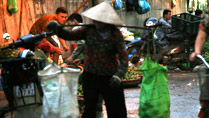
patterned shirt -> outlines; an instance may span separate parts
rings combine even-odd
[[[127,70],[128,64],[128,55],[126,49],[125,51],[125,46],[122,34],[120,32],[116,27],[113,27],[109,36],[105,39],[102,38],[97,31],[95,26],[93,24],[92,26],[82,27],[78,29],[71,31],[66,30],[62,28],[61,27],[58,31],[58,36],[66,40],[85,40],[85,44],[84,65],[84,70],[87,72],[98,75],[109,76],[116,75],[120,77],[124,76]]]
[[[205,17],[201,22],[199,26],[201,30],[205,31],[207,34],[208,36],[209,34],[209,8],[208,8],[205,14]]]

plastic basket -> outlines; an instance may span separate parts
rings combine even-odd
[[[192,15],[188,13],[182,13],[180,14],[172,15],[171,19],[172,21],[172,28],[176,30],[177,31],[178,31],[190,34],[191,35],[196,35],[198,32],[199,28],[199,24],[201,20],[201,17],[194,15]]]
[[[200,91],[200,100],[209,100],[209,69],[205,67],[203,68],[199,68],[197,72],[198,72],[199,83]]]
[[[5,81],[5,78],[8,82],[7,84],[14,86],[15,85],[20,85],[29,83],[33,81],[34,81],[35,78],[33,77],[37,76],[37,73],[39,69],[40,69],[38,64],[38,60],[32,59],[13,58],[12,58],[11,59],[7,59],[3,61],[0,62],[2,65],[2,77]]]
[[[1,67],[2,86],[6,97],[9,103],[9,109],[5,109],[8,110],[12,110],[21,107],[36,104],[41,104],[41,100],[38,100],[43,93],[41,88],[39,78],[38,80],[37,72],[41,69],[40,66],[40,60],[27,58],[10,58],[12,59],[7,59],[3,61],[0,61]],[[24,90],[25,87],[28,87],[31,82],[34,86],[35,91],[34,93],[35,95],[30,96],[32,97],[24,96],[23,91],[30,91],[28,90]],[[15,91],[17,91],[20,90],[20,97],[18,97],[15,93]],[[38,93],[39,96],[38,97],[36,93]],[[18,90],[17,88],[18,86]]]

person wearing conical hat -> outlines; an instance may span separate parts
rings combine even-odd
[[[71,31],[66,30],[63,28],[58,26],[57,22],[52,22],[47,25],[48,30],[54,30],[56,29],[58,36],[66,40],[80,40],[84,39],[86,43],[85,44],[84,64],[83,81],[83,85],[85,105],[84,113],[82,114],[82,118],[96,118],[96,105],[98,100],[98,96],[101,94],[104,99],[106,107],[107,113],[108,118],[127,118],[127,112],[125,102],[124,93],[124,89],[121,83],[121,79],[127,71],[128,63],[128,55],[126,49],[125,51],[125,46],[124,42],[123,37],[119,30],[115,25],[122,25],[122,21],[113,8],[108,2],[103,2],[95,6],[82,13],[83,16],[92,20],[93,20],[93,24],[91,25],[84,26],[78,29]]]

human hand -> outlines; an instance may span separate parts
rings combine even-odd
[[[58,53],[60,55],[64,54],[63,49],[56,47],[54,47],[54,52]]]
[[[67,46],[63,46],[63,47],[65,51],[69,50],[69,47]]]
[[[81,64],[81,59],[76,59],[72,62],[75,63],[77,65]]]
[[[110,84],[109,84],[111,88],[119,88],[121,84],[121,79],[117,76],[115,75],[114,74],[110,80]]]
[[[195,56],[199,54],[194,52],[192,53],[191,53],[190,57],[190,61],[195,61],[193,60],[197,57]]]
[[[64,61],[68,64],[72,63],[73,59],[72,60],[72,56],[69,57]]]

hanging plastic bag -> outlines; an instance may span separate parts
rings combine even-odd
[[[17,4],[16,0],[7,0],[7,8],[10,14],[11,13],[12,14],[13,13],[17,13],[19,9],[17,5]]]
[[[144,0],[138,0],[138,4],[137,7],[135,7],[137,13],[140,14],[144,14],[150,11],[151,9],[149,3],[148,3]]]
[[[78,104],[77,99],[77,93],[78,79],[80,70],[79,69],[67,68],[63,68],[63,70],[62,70],[55,64],[50,64],[44,68],[44,70],[38,72],[38,74],[41,80],[41,84],[43,91],[44,94],[43,99],[42,118],[78,118],[79,116]]]
[[[116,0],[115,3],[114,8],[117,9],[121,9],[122,7],[122,1],[120,0]]]
[[[140,67],[140,69],[143,73],[143,77],[141,86],[140,99],[139,114],[140,118],[170,118],[170,97],[168,88],[167,75],[167,68],[166,66],[162,66],[156,62],[153,62],[150,57],[146,57],[144,62]]]
[[[176,6],[176,0],[172,0],[171,2],[171,6],[172,8]]]

